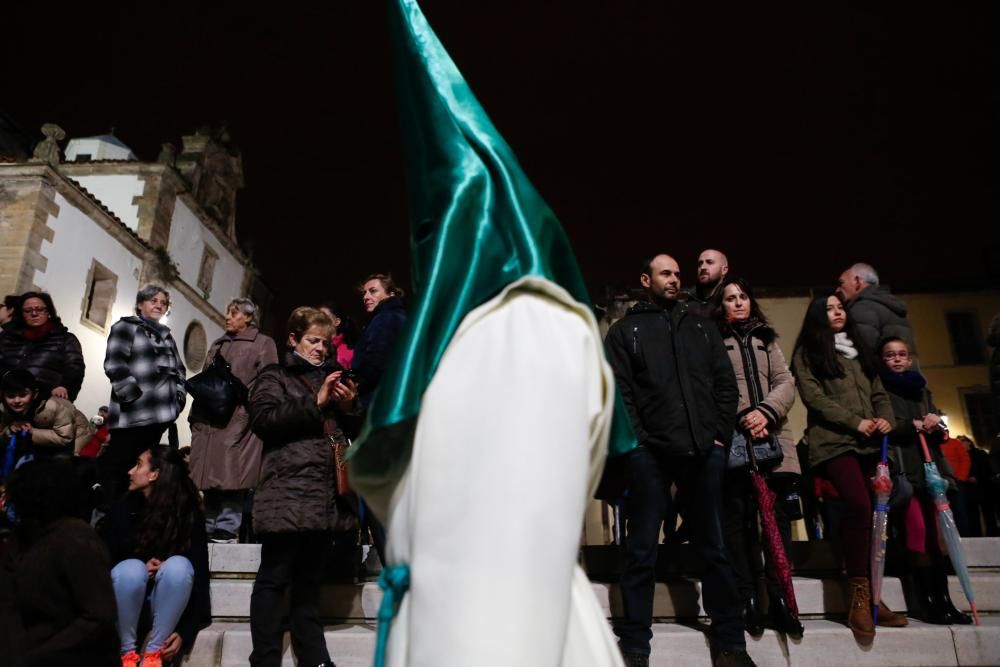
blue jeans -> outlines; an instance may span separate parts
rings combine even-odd
[[[118,629],[121,645],[120,651],[122,655],[136,650],[137,644],[136,632],[143,606],[148,598],[152,614],[152,626],[146,651],[153,652],[162,647],[175,628],[188,603],[194,580],[194,568],[187,558],[175,555],[162,562],[150,585],[146,564],[139,559],[130,559],[119,562],[112,570],[111,574],[118,610]]]

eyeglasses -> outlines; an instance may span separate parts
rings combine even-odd
[[[31,307],[29,308],[23,308],[22,312],[27,315],[48,313],[48,309],[45,307]]]
[[[884,360],[890,360],[894,358],[905,359],[910,358],[910,353],[903,351],[897,352],[887,352],[882,355]]]

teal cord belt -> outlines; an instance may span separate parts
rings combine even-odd
[[[402,600],[410,585],[410,570],[407,564],[384,567],[377,582],[383,593],[383,598],[377,614],[378,625],[374,667],[384,667],[385,655],[390,627],[392,621],[398,613]]]

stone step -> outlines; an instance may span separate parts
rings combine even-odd
[[[382,595],[376,583],[370,582],[362,584],[324,584],[321,599],[321,612],[324,618],[331,620],[371,621],[375,619]],[[700,603],[700,582],[682,580],[668,583],[657,583],[654,596],[654,617],[668,619],[706,617]],[[795,577],[796,598],[802,615],[828,616],[846,613],[842,585],[839,581]],[[214,618],[249,619],[250,601],[253,584],[252,580],[230,579],[216,579],[211,582],[212,610]],[[613,584],[593,583],[593,590],[607,617],[618,617],[623,615],[619,587]],[[1000,591],[990,589],[1000,588],[1000,575],[992,575],[988,586],[986,581],[977,581],[977,601],[981,610],[1000,610]],[[906,607],[901,585],[898,579],[887,578],[883,586],[883,599],[891,609],[903,611]],[[963,599],[960,595],[954,599],[958,605]]]
[[[209,568],[214,574],[233,575],[248,575],[256,573],[260,563],[260,544],[209,544]],[[825,541],[811,542],[800,541],[792,543],[791,556],[797,572],[804,574],[840,569],[840,559],[835,550],[833,543]],[[1000,538],[964,538],[963,543],[970,568],[987,568],[1000,569]],[[599,572],[614,572],[619,555],[619,549],[613,545],[589,546],[583,548],[583,560],[586,571],[592,575]],[[670,563],[679,563],[676,569],[684,569],[696,561],[696,556],[687,544],[673,547],[662,546],[659,561],[666,565],[665,570],[670,571]]]
[[[1000,665],[1000,617],[985,617],[981,626],[932,626],[913,620],[908,627],[898,629],[880,628],[871,647],[858,646],[846,625],[826,620],[804,620],[805,634],[801,640],[792,640],[771,631],[758,638],[747,637],[748,652],[760,667],[784,667],[799,665],[811,667],[974,666]],[[216,623],[200,633],[191,656],[184,664],[188,667],[234,667],[247,665],[252,643],[248,623]],[[711,664],[707,640],[699,627],[676,624],[654,624],[651,666],[656,667],[671,665],[707,666]],[[371,666],[374,651],[375,629],[373,624],[328,626],[325,634],[328,650],[339,667]],[[283,665],[291,667],[294,663],[286,634]],[[449,665],[444,658],[440,664]]]

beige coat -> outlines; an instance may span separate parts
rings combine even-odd
[[[256,488],[260,474],[262,442],[251,430],[246,405],[237,407],[228,425],[221,429],[202,423],[191,423],[191,475],[198,489],[235,490]],[[278,362],[277,351],[273,339],[250,327],[232,338],[227,335],[216,340],[210,348],[206,362],[206,369],[218,353],[229,363],[233,374],[244,383],[251,392],[258,376],[264,368]]]
[[[40,403],[31,422],[31,441],[33,447],[42,448],[52,452],[63,450],[68,454],[72,454],[84,446],[92,434],[88,419],[72,403],[65,399],[50,397]],[[4,442],[11,436],[11,424],[17,420],[17,416],[4,408],[0,423],[0,435]]]
[[[755,382],[754,389],[762,399],[757,407],[767,419],[769,432],[776,434],[784,456],[783,461],[773,472],[801,474],[801,470],[796,451],[795,443],[787,418],[795,400],[795,380],[780,349],[774,340],[774,331],[762,326],[751,330],[746,339],[742,339],[730,330],[723,333],[725,345],[736,376],[739,392],[738,414],[742,416],[753,404],[749,382]]]

